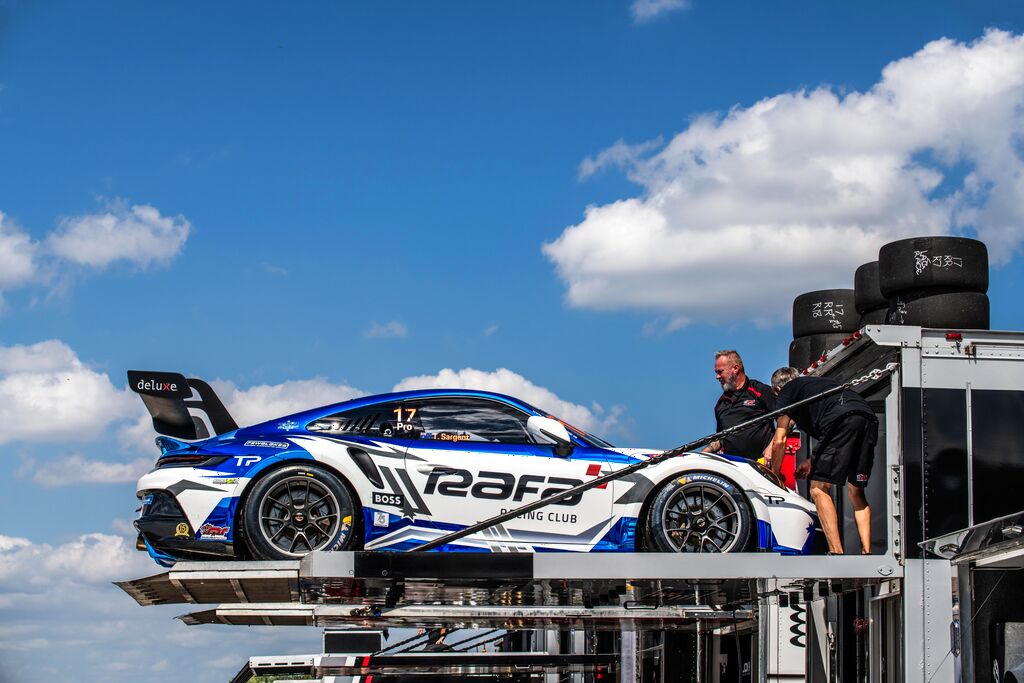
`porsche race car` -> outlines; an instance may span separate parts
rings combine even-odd
[[[239,429],[208,383],[174,373],[129,371],[129,384],[142,397],[152,417],[161,454],[153,469],[139,479],[136,492],[142,503],[138,520],[139,546],[165,567],[180,559],[295,559],[315,550],[408,550],[475,523],[655,455],[657,450],[616,447],[516,398],[495,393],[460,389],[411,391],[362,397]],[[764,551],[797,554],[809,552],[816,522],[814,506],[787,488],[768,470],[744,458],[689,452],[438,547],[443,551],[711,552]]]

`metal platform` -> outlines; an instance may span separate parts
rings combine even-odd
[[[509,653],[449,652],[412,652],[392,655],[304,655],[252,657],[242,671],[251,675],[303,675],[315,677],[332,676],[381,676],[428,672],[433,676],[477,676],[489,674],[560,674],[592,672],[614,675],[618,670],[619,656],[615,654],[551,654],[543,652]]]
[[[321,605],[277,604],[221,605],[214,609],[196,612],[178,618],[187,624],[268,625],[299,625],[323,627],[379,628],[424,627],[519,629],[549,629],[586,628],[600,630],[630,631],[638,629],[689,629],[698,622],[735,622],[752,620],[755,613],[749,609],[725,610],[704,606],[658,606],[631,605],[627,603],[621,606],[583,607],[562,606],[557,607],[453,605],[404,605],[389,609],[371,608],[359,605]]]
[[[501,628],[612,628],[621,630],[691,627],[699,621],[743,621],[753,618],[752,607],[770,582],[795,603],[902,576],[902,567],[888,556],[792,557],[761,553],[689,555],[650,553],[622,554],[534,554],[337,552],[313,553],[297,562],[183,562],[163,574],[117,584],[142,605],[169,604],[208,604],[217,606],[180,617],[186,624],[250,624],[370,627],[450,625]]]
[[[212,604],[226,602],[295,602],[299,600],[300,560],[273,562],[182,562],[170,571],[139,579],[114,583],[125,591],[142,606],[165,604]]]

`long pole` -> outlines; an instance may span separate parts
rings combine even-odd
[[[535,510],[561,501],[606,483],[666,460],[689,452],[701,446],[734,433],[771,420],[796,408],[839,392],[862,380],[854,380],[829,389],[810,397],[721,431],[700,438],[602,476],[544,498],[539,499],[438,538],[411,549],[406,552],[425,552]],[[895,369],[895,364],[891,364],[881,371],[872,371],[880,374]]]

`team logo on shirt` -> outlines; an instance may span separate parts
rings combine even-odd
[[[744,407],[745,406],[752,406],[756,405],[756,400],[752,399],[750,399],[743,402]]]

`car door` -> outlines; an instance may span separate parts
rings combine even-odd
[[[350,409],[311,422],[306,428],[321,439],[303,445],[311,452],[334,464],[340,471],[348,473],[366,515],[365,540],[367,547],[374,547],[378,538],[394,531],[397,526],[407,525],[424,512],[421,499],[415,494],[405,468],[405,454],[410,444],[410,429],[395,418],[401,403],[391,401],[371,404]],[[349,471],[355,466],[356,472]]]
[[[453,531],[574,486],[598,475],[606,464],[599,450],[578,443],[569,457],[556,456],[552,446],[536,442],[525,426],[530,415],[511,405],[486,398],[449,396],[411,401],[402,407],[413,426],[408,433],[413,439],[406,454],[406,469],[427,510],[428,521],[439,532]],[[612,506],[611,492],[609,488],[592,490],[487,529],[455,542],[459,549],[483,549],[498,551],[545,549],[581,550],[593,545],[607,532]]]

